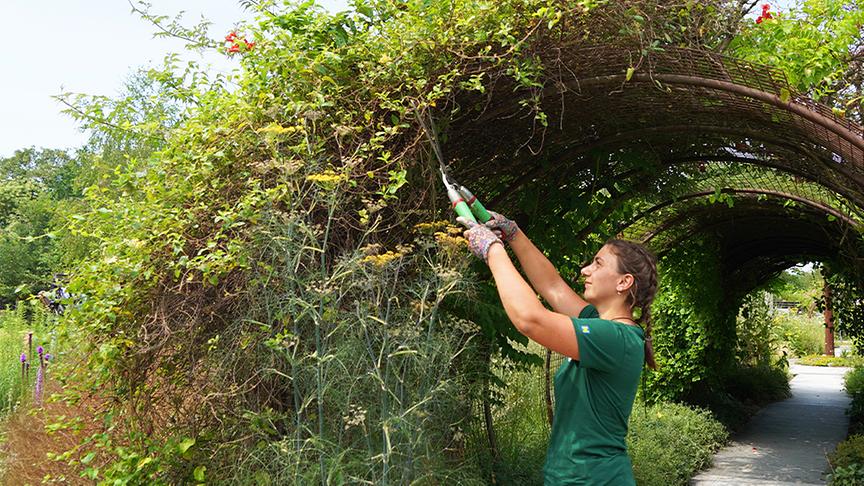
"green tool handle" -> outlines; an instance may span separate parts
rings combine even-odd
[[[489,213],[479,200],[466,188],[463,186],[459,186],[459,192],[466,201],[477,221],[484,223],[492,219],[491,215]]]
[[[475,198],[473,203],[469,206],[472,212],[480,223],[485,223],[493,218],[491,216],[489,213],[481,203]]]
[[[477,221],[473,214],[471,209],[465,201],[464,196],[460,194],[456,188],[448,185],[447,190],[448,199],[452,202],[452,207],[459,217],[460,216],[476,223]]]
[[[460,216],[474,222],[477,222],[472,210],[464,200],[461,200],[454,205],[454,211]]]

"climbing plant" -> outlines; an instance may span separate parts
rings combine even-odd
[[[804,0],[795,3],[791,9],[784,11],[775,11],[762,22],[745,22],[741,34],[730,44],[730,52],[735,56],[778,67],[785,73],[790,83],[798,92],[810,94],[816,99],[832,104],[837,116],[847,116],[860,122],[864,105],[861,64],[864,59],[864,37],[861,32],[864,21],[864,8],[859,0]]]

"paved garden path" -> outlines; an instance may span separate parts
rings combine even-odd
[[[843,375],[849,369],[792,365],[791,371],[795,376],[791,382],[792,398],[766,406],[756,414],[744,430],[734,436],[730,444],[715,455],[713,467],[701,473],[691,481],[691,485],[758,485],[825,484],[824,476],[829,471],[826,454],[845,438],[849,421],[844,412],[850,400],[843,390]]]

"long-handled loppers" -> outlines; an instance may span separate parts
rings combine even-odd
[[[447,194],[454,210],[458,215],[471,221],[484,223],[490,220],[491,216],[482,204],[466,187],[461,185],[448,175],[447,169],[444,159],[437,137],[433,120],[427,113],[429,125],[428,127],[421,117],[421,125],[431,144],[439,162],[439,167],[444,185],[447,190]]]

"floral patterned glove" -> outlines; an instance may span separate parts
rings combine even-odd
[[[519,228],[515,222],[498,213],[492,211],[488,211],[492,218],[484,224],[500,235],[502,240],[509,243],[515,237],[519,230]]]
[[[460,217],[456,220],[468,228],[464,233],[465,238],[469,241],[469,248],[478,258],[482,258],[484,261],[488,261],[488,253],[491,246],[495,243],[503,244],[500,238],[488,227]]]

